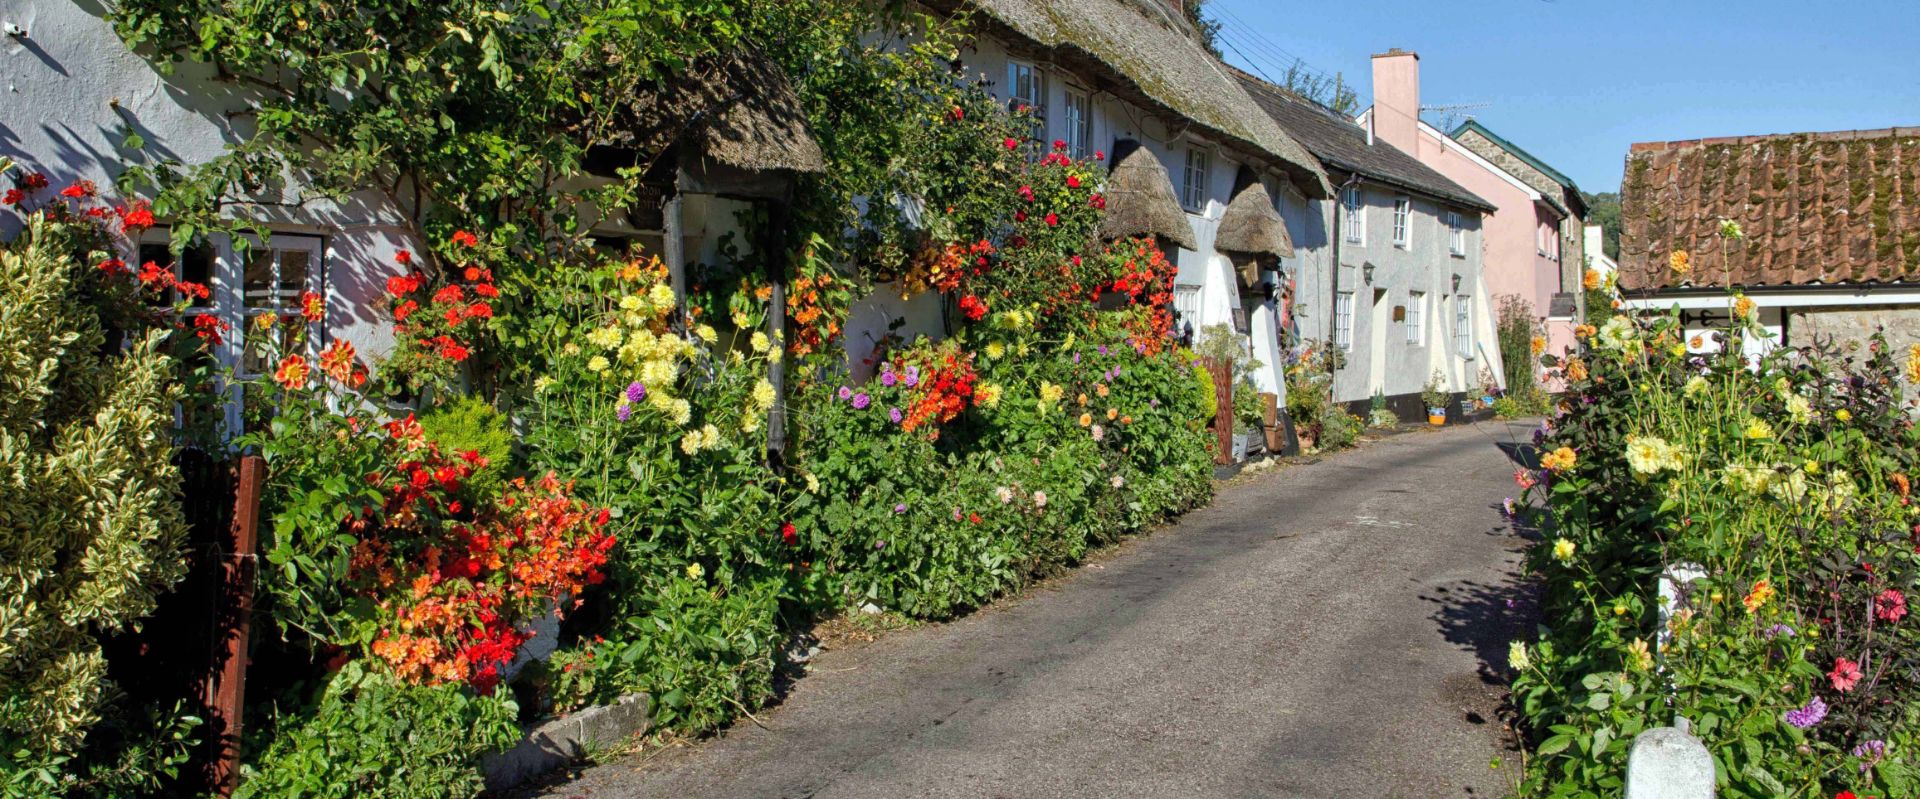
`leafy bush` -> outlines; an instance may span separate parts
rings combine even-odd
[[[1898,368],[1878,336],[1862,352],[1825,346],[1775,350],[1752,368],[1741,355],[1744,340],[1763,334],[1744,298],[1734,297],[1731,328],[1694,342],[1716,354],[1691,355],[1679,319],[1612,317],[1597,329],[1583,329],[1581,352],[1557,366],[1577,398],[1537,436],[1543,469],[1516,475],[1540,504],[1548,536],[1528,560],[1544,581],[1542,637],[1513,645],[1514,697],[1534,740],[1522,795],[1616,796],[1633,736],[1679,715],[1688,718],[1715,758],[1722,796],[1912,795],[1920,786],[1913,753],[1920,744],[1920,720],[1914,714],[1919,633],[1905,603],[1917,588],[1910,475],[1920,461],[1920,442],[1898,396]],[[1655,591],[1659,575],[1684,563],[1704,575],[1684,586],[1679,602],[1665,607]],[[1920,373],[1920,350],[1906,367]]]
[[[447,799],[476,796],[484,786],[477,764],[482,754],[503,749],[519,738],[515,704],[502,696],[477,696],[457,686],[412,686],[355,662],[328,678],[310,707],[288,709],[255,735],[254,746],[263,746],[244,767],[237,797],[391,797],[395,799]]]
[[[1502,295],[1497,298],[1496,320],[1496,333],[1504,371],[1506,395],[1519,397],[1526,402],[1542,392],[1540,385],[1540,358],[1546,345],[1541,323],[1530,303],[1517,295]]]
[[[474,468],[466,480],[472,493],[484,496],[496,494],[504,485],[512,463],[514,435],[509,426],[509,419],[490,404],[476,396],[463,396],[433,409],[418,419],[427,440],[450,452],[477,452],[486,465]]]
[[[177,495],[180,477],[173,465],[173,406],[181,395],[165,332],[132,333],[128,350],[109,355],[106,325],[130,320],[103,317],[114,277],[102,281],[101,227],[62,218],[57,210],[30,217],[23,235],[0,252],[0,484],[7,487],[0,508],[0,660],[0,786],[8,793],[71,794],[149,789],[184,760],[183,719],[127,705],[109,676],[102,641],[136,627],[183,573],[186,526]]]

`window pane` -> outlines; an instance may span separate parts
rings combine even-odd
[[[190,248],[179,257],[179,275],[182,280],[207,287],[209,291],[207,297],[195,297],[192,302],[193,307],[209,307],[213,305],[212,290],[214,286],[215,255],[211,246],[203,243]]]
[[[271,307],[273,300],[273,250],[263,247],[250,247],[247,253],[243,276],[244,303],[246,307],[255,308]]]
[[[279,300],[282,307],[298,307],[301,294],[306,290],[311,254],[305,250],[276,250],[279,260]]]

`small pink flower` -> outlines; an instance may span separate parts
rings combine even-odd
[[[1874,613],[1879,620],[1890,623],[1897,622],[1907,614],[1906,601],[1903,594],[1897,589],[1888,588],[1876,596],[1874,602]]]
[[[1840,657],[1835,660],[1834,668],[1827,674],[1834,688],[1842,693],[1851,691],[1863,677],[1863,673],[1857,662],[1844,657]]]

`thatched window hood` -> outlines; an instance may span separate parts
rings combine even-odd
[[[1115,239],[1143,236],[1159,236],[1184,249],[1197,249],[1191,225],[1177,198],[1168,173],[1157,157],[1135,140],[1116,140],[1111,157],[1106,189],[1106,213],[1100,231],[1102,238]]]
[[[1284,220],[1278,213],[1266,188],[1243,167],[1238,180],[1241,186],[1224,211],[1215,239],[1215,248],[1223,253],[1261,257],[1286,258],[1294,255],[1294,248]]]
[[[657,153],[672,156],[664,166],[677,165],[681,191],[750,197],[782,195],[793,174],[824,172],[824,155],[808,129],[802,105],[781,68],[757,50],[745,48],[700,60],[658,86],[640,91],[622,105],[617,132],[601,143],[602,148],[646,159]]]

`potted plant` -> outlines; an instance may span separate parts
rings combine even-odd
[[[1387,400],[1382,390],[1376,389],[1371,399],[1370,408],[1367,423],[1370,427],[1383,429],[1395,427],[1399,422],[1398,416],[1387,407]]]
[[[1430,425],[1441,426],[1446,423],[1447,406],[1451,398],[1442,388],[1446,380],[1439,370],[1435,370],[1423,388],[1422,399],[1426,408]]]

